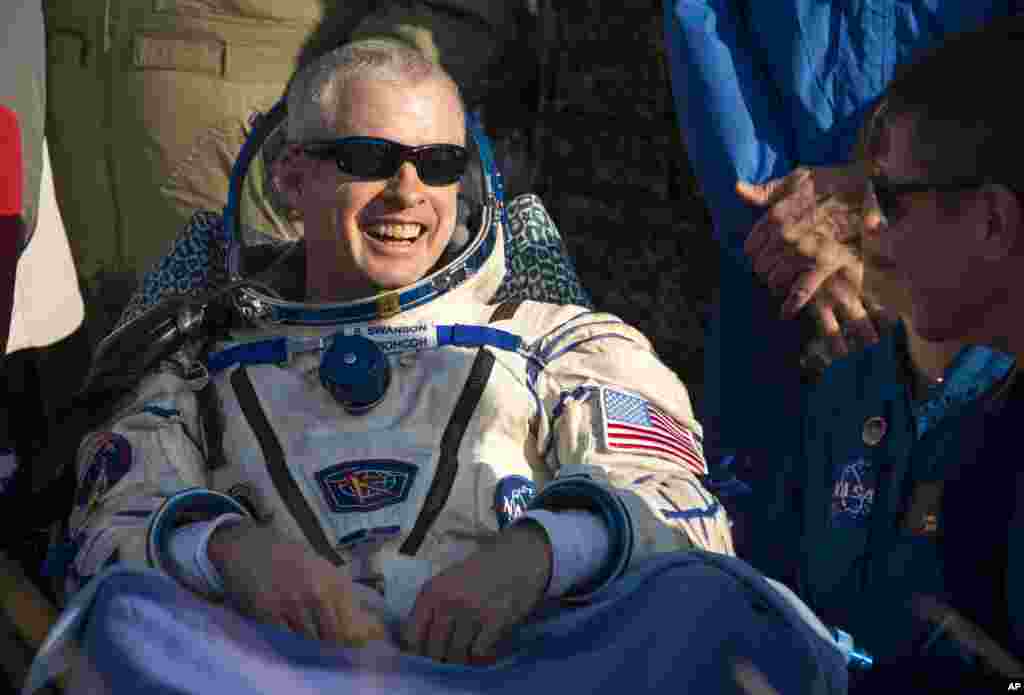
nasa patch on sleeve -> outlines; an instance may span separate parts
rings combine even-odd
[[[499,529],[503,529],[525,514],[529,504],[536,495],[536,486],[532,481],[522,476],[513,475],[502,478],[496,485],[494,501],[494,509],[496,514]]]
[[[129,441],[122,435],[112,432],[103,432],[95,435],[89,444],[90,450],[85,459],[91,461],[79,480],[75,503],[82,508],[91,508],[127,474],[132,465],[132,450]]]

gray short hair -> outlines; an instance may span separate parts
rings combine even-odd
[[[342,46],[324,55],[300,71],[289,85],[287,96],[287,140],[298,143],[334,138],[333,124],[326,121],[326,114],[337,112],[338,100],[345,84],[360,79],[377,80],[416,85],[427,79],[439,79],[449,84],[463,109],[465,108],[458,86],[443,68],[415,49],[393,40],[381,39],[369,39]]]

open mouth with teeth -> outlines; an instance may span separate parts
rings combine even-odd
[[[363,227],[364,233],[375,240],[384,243],[400,245],[412,245],[422,236],[426,228],[419,224],[399,224],[388,223],[384,224],[371,224]]]

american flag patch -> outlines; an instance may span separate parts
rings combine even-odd
[[[640,454],[651,454],[674,461],[698,475],[707,475],[708,471],[699,437],[687,428],[643,398],[607,388],[602,388],[600,401],[603,416],[602,437],[605,448],[609,451],[619,451]]]

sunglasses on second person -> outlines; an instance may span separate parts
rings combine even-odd
[[[421,181],[429,186],[445,186],[458,182],[465,173],[468,161],[467,148],[452,144],[432,144],[414,147],[379,138],[356,136],[333,141],[309,143],[303,146],[303,150],[312,157],[327,160],[334,160],[342,173],[365,179],[385,179],[394,177],[402,164],[407,161],[413,164]]]
[[[898,201],[901,197],[909,194],[927,192],[937,192],[941,193],[958,192],[979,188],[992,182],[987,180],[971,179],[940,183],[926,182],[892,182],[882,176],[871,176],[870,180],[872,191],[885,221],[890,224],[899,218]]]

